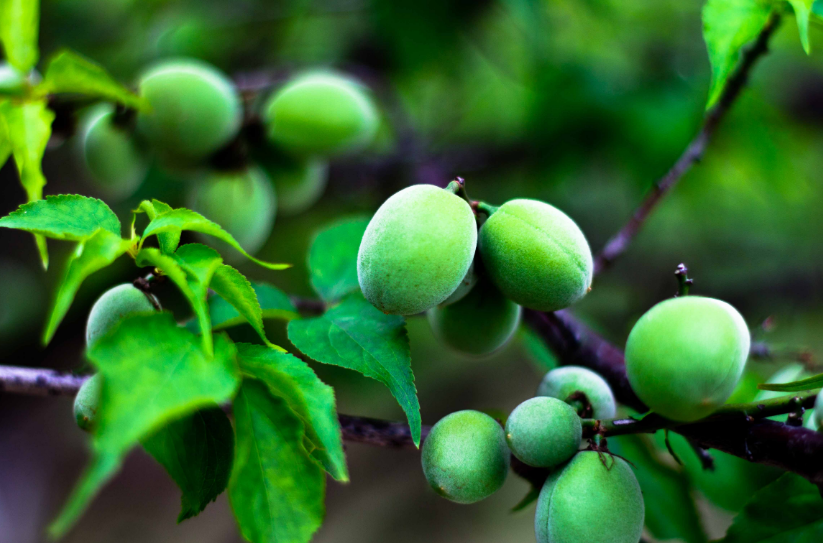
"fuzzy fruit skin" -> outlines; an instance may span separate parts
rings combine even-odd
[[[281,153],[269,151],[268,153],[260,153],[256,160],[274,185],[277,196],[277,208],[279,216],[293,216],[301,213],[312,207],[322,196],[328,182],[328,162],[320,158],[296,158],[285,156]]]
[[[85,381],[80,388],[74,400],[73,411],[76,422],[79,428],[87,432],[93,431],[97,423],[97,419],[102,385],[102,375],[96,374]]]
[[[151,68],[141,77],[139,85],[140,94],[146,98],[152,109],[146,112],[139,112],[137,119],[138,130],[161,155],[191,161],[196,161],[215,151],[227,143],[238,133],[242,118],[242,105],[236,90],[226,76],[207,63],[190,59],[180,59],[163,62]]]
[[[592,408],[591,418],[600,420],[614,418],[616,414],[616,400],[608,383],[598,374],[586,368],[578,366],[564,366],[550,371],[545,375],[538,388],[537,395],[557,398],[574,406],[581,406],[580,402],[567,399],[576,392],[583,392]]]
[[[135,145],[132,135],[128,129],[113,124],[114,110],[109,104],[92,112],[85,121],[83,132],[82,151],[85,164],[92,178],[107,195],[114,197],[125,197],[133,193],[145,177],[148,169],[148,163]]]
[[[466,201],[446,190],[430,185],[414,185],[398,192],[381,205],[368,225],[359,248],[357,266],[359,283],[366,298],[376,307],[385,313],[407,315],[423,312],[443,302],[456,290],[465,276],[473,260],[477,241],[476,222],[471,209]]]
[[[374,138],[379,122],[377,110],[366,89],[356,81],[350,78],[331,73],[317,72],[299,76],[274,93],[265,104],[263,114],[268,139],[292,153],[307,156],[330,156],[357,151],[368,145]]]
[[[479,357],[489,355],[505,346],[516,331],[519,324],[522,310],[520,306],[509,300],[493,285],[487,281],[481,281],[466,295],[458,301],[449,305],[442,305],[434,307],[427,312],[429,322],[436,337],[451,348],[463,354]]]
[[[551,474],[545,483],[538,499],[535,518],[535,528],[537,543],[637,543],[640,539],[645,517],[644,502],[639,484],[628,463],[620,458],[606,454],[603,458],[611,469],[606,469],[597,452],[585,451],[577,453],[572,460],[561,469]]]
[[[260,249],[268,238],[275,220],[277,205],[276,197],[272,184],[261,170],[254,166],[243,170],[222,172],[212,172],[192,185],[188,200],[189,207],[215,222],[232,235],[244,250],[253,254]],[[238,253],[222,242],[212,237],[203,235],[202,241],[219,248],[224,256],[229,258],[240,257]]]
[[[127,282],[114,287],[105,292],[93,305],[88,318],[86,330],[86,347],[92,346],[95,341],[110,331],[122,320],[130,315],[156,311],[155,307],[146,294]]]
[[[488,415],[473,410],[465,410],[450,414],[437,422],[424,442],[422,452],[422,464],[424,473],[431,487],[440,495],[457,503],[468,504],[482,500],[497,491],[503,484],[508,473],[510,462],[510,453],[505,440],[503,428]]]
[[[455,291],[445,300],[439,305],[444,306],[449,305],[459,301],[469,294],[478,282],[479,278],[478,274],[475,271],[475,261],[473,260],[468,271]]]
[[[681,422],[695,421],[709,415],[727,400],[734,390],[743,372],[750,348],[750,335],[744,319],[731,305],[717,299],[695,296],[682,296],[658,303],[639,319],[628,337],[625,353],[627,373],[631,387],[642,401],[652,410],[664,417]]]
[[[561,400],[549,397],[536,397],[519,404],[508,418],[505,427],[506,439],[513,455],[526,464],[534,467],[553,468],[569,460],[578,451],[582,437],[582,427],[580,418],[570,406]]]
[[[505,203],[488,218],[480,230],[479,247],[484,264],[491,278],[504,294],[517,303],[527,308],[544,311],[553,311],[565,308],[582,298],[590,288],[593,271],[593,260],[590,248],[582,232],[570,218],[557,208],[540,201],[525,199],[515,199]]]

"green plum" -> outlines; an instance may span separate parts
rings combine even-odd
[[[376,307],[385,313],[409,315],[423,312],[443,302],[452,295],[466,275],[473,260],[477,239],[477,229],[474,215],[468,203],[451,192],[431,185],[414,185],[398,192],[383,203],[369,223],[360,245],[357,262],[358,280],[364,295]]]
[[[298,76],[278,90],[269,98],[264,107],[263,115],[269,140],[294,154],[305,155],[331,156],[358,151],[371,143],[377,131],[379,120],[377,110],[366,88],[351,78],[333,73],[317,72]]]
[[[160,63],[147,71],[141,78],[139,84],[140,94],[148,101],[151,110],[138,112],[137,121],[138,130],[162,157],[173,160],[197,161],[216,151],[235,137],[240,129],[242,118],[242,107],[240,98],[230,80],[218,70],[206,63],[190,59],[180,59]]]
[[[744,319],[731,305],[716,299],[697,296],[683,296],[660,302],[641,317],[632,329],[627,341],[625,353],[627,375],[632,388],[641,400],[651,409],[662,416],[676,421],[689,422],[706,417],[726,401],[734,390],[743,372],[750,348],[750,335]]]
[[[537,504],[535,520],[536,543],[637,543],[640,539],[645,517],[643,496],[635,475],[627,462],[618,457],[592,451],[578,452],[563,468],[552,473],[543,486]]]
[[[150,295],[145,293],[128,282],[114,287],[105,292],[93,305],[88,318],[86,330],[86,341],[87,347],[91,347],[97,340],[115,328],[120,321],[131,315],[156,311],[157,301]]]
[[[550,397],[536,397],[519,404],[508,418],[505,427],[506,439],[513,455],[526,464],[534,467],[553,468],[569,460],[578,451],[582,437],[582,427],[580,418],[570,406],[561,400]]]
[[[616,416],[616,401],[610,386],[600,375],[586,368],[577,366],[564,366],[550,371],[545,375],[537,391],[537,396],[547,396],[560,399],[570,404],[582,416],[581,410],[586,409],[582,398],[576,397],[575,393],[582,393],[591,409],[591,413],[585,413],[586,418],[603,419],[610,419]]]
[[[233,236],[244,250],[250,253],[256,253],[269,237],[275,220],[277,201],[271,182],[259,168],[252,167],[235,171],[214,171],[191,185],[191,191],[188,200],[188,206],[218,224]],[[201,240],[219,248],[224,257],[235,258],[240,254],[228,248],[227,244],[208,236],[203,235]]]
[[[488,415],[475,411],[465,410],[450,414],[436,423],[424,442],[422,450],[422,464],[424,473],[431,487],[440,495],[454,502],[465,504],[477,502],[496,492],[505,483],[510,463],[510,455],[502,427]]]
[[[114,123],[114,107],[107,104],[95,109],[84,119],[82,131],[82,152],[85,164],[92,178],[108,197],[122,198],[133,194],[148,172],[148,163],[136,146],[130,130]]]
[[[267,150],[267,152],[260,152],[255,155],[258,164],[274,184],[277,195],[277,207],[279,216],[292,216],[302,213],[314,205],[321,197],[326,187],[328,178],[328,163],[323,159],[314,157],[304,158],[299,158],[287,156],[274,150]]]
[[[472,356],[485,356],[491,354],[506,345],[516,331],[520,321],[521,307],[504,297],[497,288],[488,281],[481,281],[461,300],[449,305],[442,305],[431,308],[427,313],[429,322],[436,337],[449,347],[461,353]]]
[[[475,271],[475,261],[473,260],[470,267],[457,289],[444,301],[439,305],[444,306],[455,303],[461,300],[472,290],[479,280],[479,276]]]
[[[493,212],[480,229],[479,248],[483,262],[492,280],[506,296],[524,307],[544,311],[554,311],[567,307],[583,297],[590,289],[593,271],[593,260],[589,246],[582,232],[570,218],[557,208],[540,201],[525,199],[516,199],[507,202]]]
[[[73,411],[76,422],[79,428],[85,431],[89,432],[93,431],[97,423],[102,383],[102,375],[96,374],[85,381],[81,386],[74,400]]]

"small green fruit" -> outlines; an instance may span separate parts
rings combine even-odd
[[[590,249],[584,235],[573,221],[561,211],[550,205],[536,200],[516,199],[505,203],[488,218],[479,231],[479,248],[484,264],[492,280],[506,296],[524,307],[544,311],[555,311],[569,306],[584,296],[590,288],[593,270],[593,261]]]
[[[359,283],[366,298],[376,307],[385,313],[407,315],[423,312],[443,302],[456,290],[467,273],[474,256],[477,239],[477,230],[474,215],[467,202],[449,191],[430,185],[415,185],[400,191],[389,198],[378,210],[368,225],[359,249],[357,265]]]
[[[536,543],[637,543],[640,539],[645,517],[644,502],[639,484],[628,463],[620,458],[605,453],[602,457],[595,451],[579,452],[566,466],[550,475],[544,485],[537,503],[535,521]]]
[[[537,391],[537,396],[547,396],[559,399],[569,404],[579,413],[585,407],[583,398],[575,396],[576,392],[585,395],[585,400],[591,407],[591,414],[585,413],[586,418],[601,419],[610,419],[616,416],[616,402],[612,390],[606,381],[598,374],[586,368],[577,366],[564,366],[550,371],[545,375]]]
[[[97,423],[98,412],[100,401],[102,382],[102,375],[96,374],[84,382],[81,386],[74,400],[73,412],[77,424],[80,429],[89,432],[93,431]]]
[[[444,301],[439,305],[446,306],[455,303],[461,300],[472,290],[479,280],[479,276],[475,271],[475,261],[473,260],[470,267],[457,289]]]
[[[105,292],[93,305],[88,318],[86,330],[86,341],[87,347],[91,347],[93,343],[113,329],[122,320],[131,315],[156,311],[154,304],[147,294],[138,289],[131,284],[125,283],[114,287]]]
[[[84,121],[82,147],[86,166],[92,178],[108,196],[121,198],[131,195],[143,180],[148,170],[148,164],[135,145],[132,135],[127,128],[118,126],[112,122],[114,117],[114,108],[108,104],[100,108],[95,108]]]
[[[330,73],[311,73],[296,78],[274,93],[264,106],[264,119],[269,140],[295,154],[306,155],[330,156],[360,150],[372,141],[377,130],[379,119],[376,108],[365,88],[353,79]]]
[[[476,356],[483,356],[491,354],[506,345],[517,329],[521,314],[521,307],[509,300],[493,285],[487,281],[481,281],[462,299],[449,305],[440,305],[428,310],[428,320],[436,337],[453,349],[464,354]]]
[[[503,484],[508,473],[510,456],[502,427],[488,415],[476,411],[466,410],[453,413],[437,422],[424,442],[422,452],[422,464],[424,473],[431,487],[440,495],[452,501],[465,504],[477,502],[496,492]]]
[[[730,305],[717,299],[694,296],[682,296],[659,303],[640,318],[628,337],[625,353],[627,373],[630,385],[641,400],[652,410],[669,419],[686,422],[697,420],[709,415],[728,399],[741,377],[750,348],[750,335],[743,317]]]
[[[279,216],[292,216],[302,213],[314,205],[321,197],[327,184],[328,174],[328,164],[325,160],[318,158],[295,158],[287,156],[272,150],[266,150],[266,153],[259,153],[256,157],[259,165],[271,180],[274,185],[277,196],[277,208]]]
[[[270,181],[260,169],[252,167],[246,169],[228,172],[212,172],[204,178],[192,184],[188,200],[189,207],[215,222],[232,235],[244,250],[250,253],[255,253],[262,247],[270,234],[275,220],[277,203],[275,193]],[[202,240],[211,245],[218,247],[225,256],[233,257],[239,254],[215,238],[203,235]]]
[[[552,468],[566,462],[578,451],[582,437],[582,427],[580,418],[570,406],[559,399],[547,397],[536,397],[522,403],[510,414],[505,427],[506,439],[513,455],[526,464],[535,467]]]
[[[231,82],[219,71],[206,63],[189,59],[162,62],[149,70],[141,77],[139,85],[140,94],[145,97],[152,110],[138,113],[138,129],[161,155],[191,161],[196,161],[215,151],[227,143],[238,133],[242,118],[242,108],[240,99]]]

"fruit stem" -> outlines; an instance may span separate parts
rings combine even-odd
[[[482,214],[489,217],[499,209],[499,206],[494,206],[482,201],[476,201],[472,203],[472,205],[478,215]]]
[[[460,197],[464,200],[471,205],[471,201],[468,196],[465,187],[465,180],[461,177],[458,176],[447,185],[446,190]]]
[[[694,280],[688,277],[688,269],[684,263],[680,263],[677,267],[674,273],[677,278],[679,284],[679,288],[677,296],[685,296],[689,294],[689,290],[691,286],[694,282]]]

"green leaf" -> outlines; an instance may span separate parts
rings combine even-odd
[[[38,234],[54,239],[76,241],[85,241],[101,229],[107,231],[119,238],[121,226],[117,216],[103,201],[79,195],[56,195],[21,205],[17,210],[0,219],[0,227],[16,229]]]
[[[181,511],[178,517],[178,523],[199,514],[226,489],[230,475],[234,450],[234,436],[232,427],[225,413],[217,405],[200,410],[174,421],[142,440],[142,445],[166,470],[182,491],[181,504]]]
[[[21,72],[27,73],[35,66],[39,58],[38,43],[39,13],[39,0],[0,0],[0,38],[6,58],[11,65]]]
[[[290,408],[304,423],[306,436],[312,445],[308,452],[338,481],[348,481],[348,474],[343,447],[341,430],[335,407],[335,398],[333,389],[321,381],[306,363],[290,354],[274,351],[258,345],[237,344],[239,365],[242,373],[264,382],[268,386],[270,393],[286,401]]]
[[[419,446],[421,429],[419,407],[411,365],[409,343],[404,320],[401,316],[383,314],[357,293],[347,297],[338,305],[329,309],[322,317],[291,321],[288,326],[288,337],[298,349],[318,362],[340,366],[357,371],[386,385],[406,413],[415,444]]]
[[[229,499],[243,537],[252,543],[307,543],[322,523],[324,511],[325,477],[322,469],[307,454],[303,446],[304,431],[303,424],[283,399],[271,395],[265,385],[258,380],[244,380],[233,404],[236,432],[235,458],[229,486]]]
[[[102,485],[118,470],[124,455],[142,439],[170,423],[199,409],[223,402],[232,397],[239,384],[234,345],[223,336],[216,336],[213,357],[201,350],[197,336],[178,326],[170,313],[132,316],[121,322],[114,330],[94,343],[86,355],[103,377],[98,422],[93,440],[93,460],[59,517],[50,528],[50,535],[58,538],[70,528]]]
[[[511,512],[516,513],[524,510],[530,505],[538,500],[541,489],[542,488],[531,485],[529,490],[527,494],[512,508]]]
[[[158,215],[148,224],[142,235],[140,246],[149,236],[167,232],[173,232],[181,230],[185,230],[198,232],[215,237],[227,243],[252,261],[268,269],[279,270],[289,268],[290,264],[280,264],[268,263],[257,259],[247,253],[232,236],[218,225],[195,212],[184,208],[178,208]]]
[[[299,318],[299,314],[288,296],[284,292],[269,284],[252,282],[251,285],[256,295],[262,311],[262,319],[277,319],[290,320]],[[210,313],[213,330],[224,329],[242,324],[247,322],[230,303],[218,296],[212,296],[209,300]]]
[[[728,79],[738,64],[741,48],[756,38],[766,25],[773,10],[773,4],[768,0],[708,0],[703,9],[703,32],[712,69],[712,78],[707,107],[712,107],[720,97]]]
[[[369,222],[369,218],[356,218],[337,222],[319,232],[312,243],[309,251],[308,262],[311,284],[318,294],[327,302],[335,301],[352,292],[360,290],[357,273],[357,257],[361,240]]]
[[[721,543],[817,543],[823,539],[823,501],[818,487],[799,476],[791,473],[787,473],[763,488],[754,495],[734,521]]]
[[[823,387],[823,373],[807,378],[789,383],[773,384],[765,383],[758,385],[759,389],[764,390],[782,392],[797,392],[817,389]]]
[[[179,244],[182,231],[179,229],[173,229],[157,235],[160,250],[165,254],[171,254],[175,252]],[[136,212],[145,212],[151,222],[157,215],[173,210],[173,208],[167,204],[155,199],[151,201],[146,200],[141,203]]]
[[[541,371],[547,372],[559,366],[557,358],[551,350],[547,347],[546,342],[539,337],[529,326],[521,326],[518,331],[517,337],[519,338],[522,346],[527,356],[537,367]]]
[[[801,42],[804,50],[807,54],[811,54],[811,46],[809,36],[809,22],[815,0],[788,0],[794,10]]]
[[[43,338],[45,344],[49,343],[61,321],[65,316],[82,282],[90,275],[110,265],[132,247],[132,241],[125,240],[107,230],[99,229],[87,239],[79,243],[69,258],[64,274],[60,281],[56,296],[49,315]]]
[[[47,65],[43,81],[39,88],[44,94],[57,93],[77,93],[87,96],[104,99],[137,109],[146,110],[148,106],[147,102],[113,79],[103,67],[71,51],[63,50],[52,57]]]
[[[11,154],[12,148],[4,112],[5,112],[6,108],[10,107],[10,102],[7,100],[0,100],[0,167],[4,166]]]

